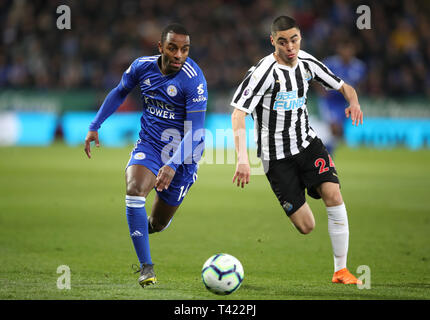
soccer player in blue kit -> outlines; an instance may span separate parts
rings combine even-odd
[[[90,144],[93,140],[99,147],[98,130],[101,125],[122,103],[127,95],[135,86],[139,84],[143,106],[143,112],[139,137],[126,168],[126,213],[130,234],[140,265],[138,282],[143,287],[157,282],[151,258],[148,233],[163,231],[170,223],[174,215],[197,176],[198,161],[203,153],[204,145],[204,123],[208,97],[206,81],[202,71],[194,61],[188,57],[190,46],[190,36],[181,24],[170,24],[163,29],[158,47],[160,55],[140,57],[134,61],[124,73],[120,82],[106,97],[90,127],[85,142],[85,153],[91,158]],[[154,187],[156,193],[149,218],[145,208],[146,197]]]
[[[330,125],[330,129],[332,136],[328,141],[324,141],[329,154],[333,154],[339,141],[343,136],[344,132],[345,114],[345,109],[348,105],[342,94],[335,90],[328,91],[324,90],[319,90],[320,96],[318,103],[319,113],[323,120]],[[338,43],[336,50],[337,54],[329,57],[322,62],[335,74],[351,85],[357,88],[365,78],[366,74],[366,66],[362,61],[355,57],[355,45],[352,40],[347,39]]]

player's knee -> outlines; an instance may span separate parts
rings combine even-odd
[[[150,233],[161,232],[164,228],[164,226],[160,224],[155,224],[157,225],[153,226],[151,231],[153,231]]]
[[[337,185],[332,187],[323,189],[322,193],[322,197],[325,204],[328,207],[341,205],[343,203],[343,199],[338,186]]]
[[[150,217],[149,220],[148,229],[149,233],[160,232],[162,231],[168,226],[169,222],[170,221],[164,221]]]
[[[305,202],[298,210],[289,216],[289,217],[291,221],[298,231],[302,234],[309,234],[315,227],[315,220],[311,210],[308,204]]]
[[[145,191],[141,184],[136,183],[138,182],[132,181],[130,182],[128,182],[126,186],[126,191],[127,195],[134,196],[145,196]]]
[[[305,235],[310,233],[315,227],[315,223],[311,221],[297,226],[296,227],[300,233]]]
[[[167,224],[158,223],[154,223],[153,225],[152,223],[151,233],[157,232],[161,232],[167,225]]]
[[[154,228],[153,229],[152,221],[152,217],[148,217],[148,234],[152,234],[152,233],[156,232]]]
[[[342,205],[343,201],[341,194],[339,190],[335,191],[332,191],[325,195],[327,196],[324,197],[324,201],[327,207]]]

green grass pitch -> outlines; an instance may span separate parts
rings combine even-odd
[[[430,150],[414,152],[402,148],[383,151],[363,148],[355,149],[339,148],[335,161],[342,185],[342,193],[348,210],[350,229],[348,268],[355,274],[359,265],[369,266],[371,273],[371,289],[360,289],[355,286],[332,284],[333,262],[325,212],[322,202],[309,199],[316,221],[316,228],[310,235],[302,235],[297,232],[281,209],[264,176],[252,176],[250,184],[244,189],[237,188],[231,182],[235,165],[205,164],[200,167],[198,181],[191,189],[169,228],[163,232],[150,236],[151,250],[159,284],[143,289],[139,285],[130,265],[138,262],[129,236],[125,213],[125,193],[124,170],[131,148],[94,148],[92,160],[87,160],[82,147],[71,148],[58,144],[45,148],[0,147],[0,299],[226,299],[269,300],[348,299],[430,299]],[[232,254],[243,263],[245,278],[241,288],[230,296],[216,296],[205,289],[200,274],[203,263],[212,255],[221,252]],[[71,269],[71,290],[57,289],[57,268],[65,264]],[[146,202],[149,210],[154,195],[153,191]]]

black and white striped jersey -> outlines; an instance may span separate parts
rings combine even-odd
[[[252,115],[254,122],[255,138],[257,146],[257,155],[264,160],[279,160],[296,154],[305,149],[316,136],[309,123],[307,107],[307,93],[310,81],[314,79],[322,84],[327,90],[340,89],[344,82],[333,74],[323,63],[304,51],[300,50],[298,56],[298,62],[295,67],[290,67],[277,63],[273,54],[268,55],[262,59],[254,66],[249,69],[244,79],[235,92],[231,104],[234,107]]]

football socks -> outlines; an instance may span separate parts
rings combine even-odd
[[[344,268],[346,268],[347,257],[349,238],[349,231],[347,213],[346,208],[344,202],[340,205],[326,208],[328,215],[328,232],[331,240],[334,257],[334,270],[335,272]]]
[[[145,204],[146,200],[145,197],[137,196],[132,196],[126,195],[126,214],[127,220],[129,227],[130,235],[133,242],[134,247],[139,260],[140,264],[152,264],[149,242],[147,212],[146,214]]]

